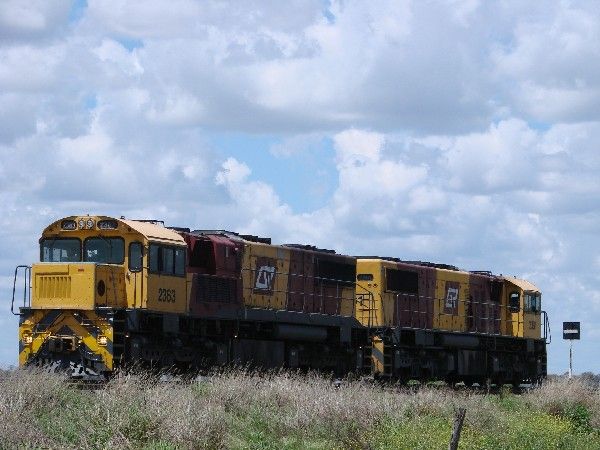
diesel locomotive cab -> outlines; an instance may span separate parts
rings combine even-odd
[[[40,262],[31,266],[31,303],[20,310],[20,335],[19,362],[21,366],[31,364],[73,369],[73,375],[97,375],[113,370],[115,349],[114,340],[114,322],[118,309],[124,306],[126,301],[125,240],[122,235],[125,230],[115,219],[85,216],[66,218],[51,225],[44,231],[40,240]]]
[[[20,310],[19,362],[21,366],[31,364],[67,368],[72,367],[74,375],[98,375],[112,371],[124,352],[124,318],[126,308],[142,304],[144,287],[143,274],[146,237],[138,229],[142,224],[100,216],[92,217],[68,217],[52,224],[44,230],[40,239],[40,262],[31,266],[31,301]]]

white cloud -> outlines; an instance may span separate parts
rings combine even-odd
[[[202,122],[204,109],[198,99],[188,93],[182,92],[175,88],[169,90],[160,106],[154,105],[149,109],[146,115],[150,122],[161,123],[169,125],[175,125],[179,126],[186,125],[194,125]]]
[[[334,143],[336,150],[339,165],[343,167],[364,165],[370,162],[378,162],[380,157],[381,148],[384,142],[384,137],[381,133],[366,132],[352,129],[337,134],[334,138]]]
[[[103,64],[104,69],[114,65],[113,71],[114,69],[124,72],[127,76],[137,75],[141,75],[144,71],[139,62],[136,52],[130,52],[120,44],[110,39],[104,39],[99,47],[95,48],[93,52]]]
[[[20,91],[48,89],[54,87],[59,81],[60,77],[57,71],[65,55],[65,48],[61,45],[42,47],[36,47],[29,45],[17,45],[19,46],[0,47],[0,87],[5,91]]]
[[[67,20],[70,6],[69,2],[61,0],[33,0],[25,2],[17,0],[4,0],[0,5],[0,38],[11,39],[32,39],[41,38],[47,36],[58,28],[64,25]]]
[[[532,160],[535,156],[537,150],[536,133],[529,128],[525,122],[518,120],[508,120],[492,126],[485,133],[476,133],[457,137],[445,153],[445,159],[444,163],[447,167],[447,175],[450,187],[457,190],[476,192],[492,192],[500,190],[511,191],[526,189],[535,184],[538,174],[535,164]]]
[[[516,110],[522,111],[538,121],[572,121],[598,119],[597,105],[599,98],[600,86],[598,82],[600,70],[599,58],[600,54],[600,15],[598,9],[590,3],[557,2],[551,5],[544,5],[543,10],[533,7],[535,13],[524,16],[513,29],[511,46],[497,46],[492,55],[497,76],[505,79],[513,87],[508,93]]]

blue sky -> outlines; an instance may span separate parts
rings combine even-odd
[[[549,350],[549,370],[564,373],[568,364],[568,345],[560,339],[561,321],[582,321],[582,341],[575,344],[575,370],[600,372],[600,359],[594,343],[600,338],[600,156],[600,13],[592,3],[453,0],[434,2],[403,0],[372,3],[348,1],[235,2],[178,0],[42,1],[8,0],[0,4],[0,291],[6,311],[0,315],[0,366],[17,362],[16,320],[8,312],[14,266],[38,258],[37,239],[44,226],[62,216],[87,212],[163,219],[167,224],[204,228],[224,228],[272,237],[275,242],[305,242],[351,254],[377,254],[448,263],[467,269],[487,270],[524,277],[541,287],[544,307],[550,315],[554,338]]]

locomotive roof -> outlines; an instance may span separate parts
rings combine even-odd
[[[96,225],[100,221],[114,221],[122,224],[141,234],[149,240],[152,241],[178,245],[185,245],[185,241],[180,234],[173,230],[166,228],[154,221],[146,221],[130,220],[100,215],[96,216],[88,215],[80,215],[78,216],[72,216],[64,217],[52,223],[44,229],[43,234],[48,233],[56,229],[61,230],[61,223],[68,221],[73,221],[77,222],[82,219],[87,220],[92,219]]]
[[[180,244],[185,245],[185,241],[179,233],[171,229],[150,222],[133,220],[119,219],[115,219],[125,224],[134,230],[145,236],[148,240]]]
[[[260,237],[253,235],[241,234],[234,232],[226,230],[202,230],[198,229],[200,230],[195,230],[188,232],[192,235],[198,236],[207,235],[218,235],[227,237],[231,239],[238,240],[242,240],[266,244],[271,244],[271,238]]]
[[[521,279],[514,277],[508,276],[504,276],[504,279],[515,285],[520,288],[524,291],[541,292],[534,284],[526,280]]]
[[[354,258],[356,257],[337,253],[335,250],[319,248],[313,245],[303,244],[272,244],[271,238],[255,236],[255,235],[242,234],[225,230],[194,230],[189,232],[190,235],[199,236],[224,237],[236,241],[243,241],[261,244],[271,245],[277,247],[289,248],[313,252],[321,254],[332,255],[336,257],[356,259]]]
[[[452,265],[422,261],[408,260],[404,260],[397,258],[392,257],[370,256],[357,256],[356,259],[366,259],[379,260],[399,263],[411,265],[421,266],[454,271],[462,271],[457,267]]]

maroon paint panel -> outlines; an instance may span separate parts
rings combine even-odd
[[[187,273],[192,274],[189,304],[190,314],[195,317],[217,317],[224,314],[229,315],[236,313],[241,307],[243,303],[243,285],[241,275],[241,263],[243,255],[243,243],[234,241],[223,236],[212,235],[200,236],[185,234],[183,236],[188,245],[188,262]],[[198,265],[193,266],[192,261]],[[201,253],[201,257],[197,256]]]
[[[213,275],[201,274],[194,274],[192,277],[192,284],[190,292],[190,315],[197,317],[217,317],[224,314],[230,315],[242,307],[241,290],[241,279],[236,278],[218,277]]]
[[[494,277],[481,274],[470,274],[469,285],[470,294],[466,310],[467,329],[472,332],[496,334],[500,333],[500,299],[499,295],[492,295],[497,288],[494,284],[498,283]]]
[[[223,236],[209,235],[197,236],[186,235],[190,256],[197,245],[197,251],[188,261],[188,274],[192,274],[190,298],[190,313],[195,316],[214,316],[224,312],[231,313],[243,308],[243,279],[241,275],[244,247],[242,242],[235,241]],[[328,273],[337,274],[336,264],[342,265],[340,270],[344,273],[343,264],[347,268],[355,259],[347,256],[326,254],[309,250],[290,248],[290,266],[287,287],[286,309],[293,311],[336,315],[340,313],[343,293],[342,282],[316,278],[316,260],[325,262],[321,269]],[[258,257],[251,278],[252,286],[245,286],[257,294],[272,295],[276,277],[282,275],[276,273],[277,264],[275,259],[266,257]],[[344,283],[352,283],[355,275],[354,270]],[[354,297],[345,300],[354,302]],[[342,276],[347,278],[348,274]]]
[[[315,290],[316,291],[314,308],[316,312],[327,314],[339,314],[341,302],[342,288],[336,283],[318,280]]]
[[[418,293],[398,293],[395,300],[393,325],[396,326],[427,329],[433,328],[433,312],[435,292],[436,272],[434,268],[404,263],[397,263],[395,267],[399,270],[417,273],[418,277]]]
[[[300,250],[292,249],[290,252],[290,265],[288,281],[287,309],[293,311],[298,311],[313,312],[314,296],[314,266],[312,253]]]
[[[226,276],[233,277],[238,276],[241,265],[241,257],[243,250],[243,244],[231,240],[225,237],[212,235],[202,236],[198,236],[187,234],[182,234],[188,246],[187,259],[187,273],[203,273],[221,276]]]
[[[356,263],[354,259],[341,255],[324,254],[310,250],[296,249],[290,249],[290,273],[288,279],[287,309],[294,311],[301,311],[309,313],[314,313],[335,315],[340,314],[342,301],[354,301],[354,297],[343,299],[344,283],[325,275],[321,278],[317,277],[318,263],[329,265]],[[351,283],[355,275],[353,271]],[[335,278],[335,274],[331,277]]]
[[[342,255],[326,254],[315,253],[316,264],[313,269],[315,274],[313,311],[321,314],[336,315],[340,314],[342,301],[355,301],[354,296],[351,298],[344,298],[344,288],[348,286],[352,286],[356,278],[356,259]],[[352,272],[349,277],[345,269],[341,269],[342,266],[346,268],[353,266]]]
[[[235,242],[228,238],[223,236],[210,235],[209,238],[213,244],[216,266],[216,275],[226,276],[225,275],[233,276],[238,275],[241,264],[241,258],[238,257],[238,253],[243,249],[242,243]]]

